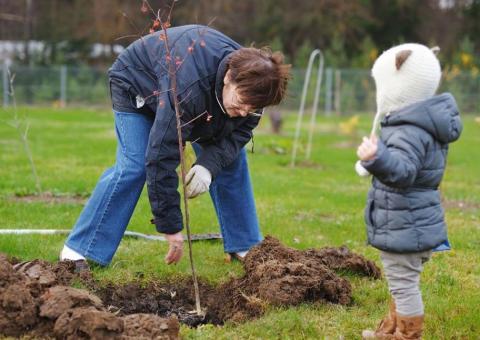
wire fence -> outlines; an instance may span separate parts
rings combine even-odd
[[[18,105],[86,106],[110,106],[110,101],[108,86],[107,69],[82,66],[68,66],[32,67],[16,65],[10,65],[10,72],[15,75],[14,84],[16,98]],[[319,114],[334,115],[344,115],[371,112],[375,112],[375,86],[369,70],[361,69],[338,69],[326,68],[323,75],[318,110]],[[480,113],[480,74],[468,72],[456,72],[454,73],[444,73],[440,90],[452,92],[456,98],[462,113]],[[299,109],[305,74],[305,69],[294,69],[292,81],[289,85],[288,97],[278,110],[284,111],[295,111]],[[2,80],[0,87],[2,106],[7,108],[11,103],[11,99],[8,93],[9,78],[7,72],[7,67],[5,63],[1,70]],[[315,86],[317,74],[313,71],[306,99],[305,111],[311,110],[313,103]]]

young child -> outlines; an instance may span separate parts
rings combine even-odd
[[[360,162],[356,167],[358,174],[373,174],[372,185],[368,195],[365,217],[369,244],[379,249],[390,292],[393,298],[388,315],[381,322],[375,331],[364,330],[362,336],[366,339],[421,339],[423,330],[424,310],[419,284],[423,264],[430,258],[432,250],[448,240],[440,194],[438,190],[444,172],[449,144],[459,138],[462,126],[455,100],[450,93],[435,95],[441,76],[440,64],[433,50],[419,44],[402,44],[385,51],[375,62],[371,71],[376,84],[377,113],[370,138],[364,137],[357,151]],[[381,119],[381,132],[378,139],[375,135],[376,126]]]

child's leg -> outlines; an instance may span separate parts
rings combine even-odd
[[[389,287],[389,290],[395,301],[396,307],[396,327],[395,338],[421,339],[423,328],[424,308],[420,288],[420,276],[423,269],[423,264],[431,257],[431,251],[406,254],[397,254],[381,251],[381,257]]]
[[[362,339],[421,339],[423,324],[423,318],[424,310],[419,283],[423,265],[431,256],[431,251],[407,254],[400,254],[381,251],[381,257],[390,292],[394,300],[390,305],[389,312],[386,317],[382,320],[375,331],[365,329],[362,333]]]
[[[405,316],[415,316],[424,314],[424,308],[419,283],[423,265],[431,257],[431,251],[406,254],[398,254],[381,251],[381,257],[390,292],[394,299],[396,304],[396,312]]]

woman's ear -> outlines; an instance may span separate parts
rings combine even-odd
[[[228,69],[224,77],[223,81],[225,85],[231,83],[231,71],[229,70]]]

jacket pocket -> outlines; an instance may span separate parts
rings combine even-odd
[[[129,109],[136,110],[136,105],[133,100],[130,91],[131,86],[127,86],[124,83],[120,84],[114,81],[110,80],[109,82],[110,88],[110,94],[112,103],[114,108]]]
[[[365,223],[369,226],[374,226],[373,216],[374,204],[374,200],[372,199],[367,199],[367,205],[364,212],[364,217]]]

